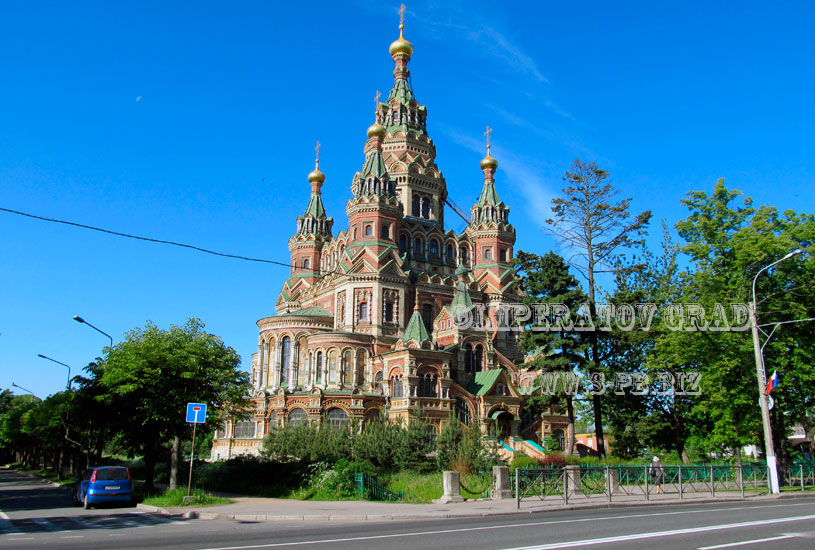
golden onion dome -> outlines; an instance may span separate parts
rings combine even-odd
[[[398,39],[391,43],[389,50],[392,57],[398,54],[405,54],[412,57],[413,49],[412,43],[403,38],[403,31],[404,25],[400,25],[400,35]]]
[[[481,160],[480,165],[482,170],[490,169],[494,171],[497,169],[498,164],[497,160],[488,153],[486,157]]]
[[[377,122],[376,122],[367,129],[367,134],[369,138],[378,137],[385,137],[386,133],[387,133],[386,128]]]
[[[313,184],[318,183],[322,184],[325,180],[325,174],[320,171],[319,168],[315,167],[315,170],[308,174],[308,181]]]

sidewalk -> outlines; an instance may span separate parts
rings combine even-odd
[[[544,501],[532,498],[521,501],[521,509],[516,509],[515,499],[497,500],[474,500],[452,504],[413,504],[367,501],[303,501],[284,499],[237,497],[234,503],[228,505],[177,507],[165,509],[139,504],[139,508],[148,511],[201,519],[228,519],[242,521],[342,521],[347,522],[478,517],[582,509],[664,505],[668,504],[728,502],[746,500],[752,501],[794,497],[795,494],[769,496],[764,495],[741,498],[739,494],[711,497],[709,493],[687,494],[680,500],[677,493],[652,495],[650,501],[646,501],[640,496],[615,495],[610,503],[604,498],[577,496],[571,497],[568,505],[564,505],[561,499]]]

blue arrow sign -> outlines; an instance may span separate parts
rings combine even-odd
[[[203,403],[188,403],[186,413],[186,423],[206,423],[206,414],[207,404]]]

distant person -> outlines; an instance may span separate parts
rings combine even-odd
[[[661,493],[661,486],[663,482],[665,471],[658,457],[654,456],[649,470],[649,474],[652,479],[654,484],[656,488],[656,493],[659,494]]]

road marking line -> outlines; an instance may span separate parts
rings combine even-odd
[[[698,550],[711,550],[731,547],[744,545],[761,543],[792,538],[796,538],[796,535],[782,535],[780,536],[772,537],[760,539],[756,539],[723,544],[703,547],[699,547]]]
[[[80,538],[84,538],[84,536],[82,535],[71,535],[69,536],[63,536],[59,538],[63,539],[67,539]]]
[[[333,544],[345,542],[353,542],[413,536],[424,536],[438,534],[446,534],[486,530],[548,525],[562,523],[573,523],[585,521],[596,521],[602,518],[586,518],[586,519],[514,524],[510,525],[477,527],[420,532],[398,533],[382,535],[303,541],[296,541],[285,543],[274,543],[254,545],[205,548],[201,550],[246,550],[250,549],[325,544]],[[638,534],[606,538],[567,542],[548,545],[512,548],[504,550],[543,550],[581,546],[604,543],[675,535],[769,524],[815,519],[815,515],[787,518],[774,519],[685,529],[680,530]],[[618,515],[605,519],[621,519]]]
[[[745,527],[749,527],[815,519],[815,515],[808,515],[788,518],[784,518],[708,526],[665,531],[634,534],[594,539],[589,539],[558,543],[511,548],[506,550],[551,550],[584,546],[639,540],[651,538],[700,533],[719,530],[734,529]]]

